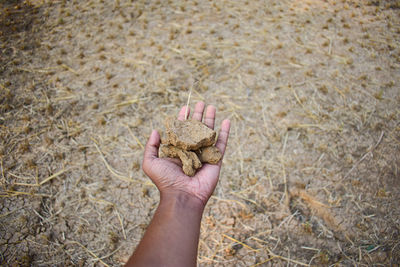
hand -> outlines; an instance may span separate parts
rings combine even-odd
[[[165,195],[186,193],[190,196],[198,198],[205,207],[207,202],[214,190],[218,181],[222,160],[216,165],[208,164],[204,164],[193,177],[186,176],[182,170],[180,161],[176,159],[163,158],[159,158],[158,154],[160,143],[160,134],[154,129],[146,145],[144,155],[142,167],[144,171],[156,185],[160,192],[161,196]],[[224,120],[221,125],[221,128],[216,145],[222,154],[224,154],[228,139],[230,127],[230,120]],[[209,128],[214,129],[214,125],[216,110],[214,106],[211,105],[207,107],[205,115],[204,122]],[[202,102],[197,102],[192,119],[202,121],[205,104]],[[185,120],[186,106],[183,106],[178,115],[178,120]],[[188,108],[188,117],[191,110]]]

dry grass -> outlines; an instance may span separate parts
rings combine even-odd
[[[198,262],[200,266],[240,266],[391,265],[399,262],[400,193],[399,188],[400,112],[399,108],[400,16],[397,1],[288,1],[111,1],[93,0],[85,1],[2,1],[0,20],[0,185],[0,260],[3,265],[122,265],[139,241],[158,203],[158,192],[140,169],[143,147],[152,128],[162,129],[163,120],[183,106],[191,93],[191,103],[202,100],[217,107],[217,124],[225,117],[232,120],[232,132],[219,184],[205,211],[201,228]]]

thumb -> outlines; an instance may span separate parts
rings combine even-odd
[[[157,130],[153,130],[149,138],[145,147],[143,162],[144,164],[149,163],[153,160],[153,159],[158,158],[158,152],[160,144],[160,136]]]

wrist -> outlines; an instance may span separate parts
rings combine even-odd
[[[198,198],[186,192],[178,190],[172,191],[166,191],[160,192],[160,207],[167,207],[174,210],[181,212],[190,213],[197,213],[202,214],[204,210],[205,204]]]

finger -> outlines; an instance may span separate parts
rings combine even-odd
[[[158,158],[158,152],[160,144],[160,136],[157,130],[153,130],[146,144],[144,154],[143,161],[143,165],[145,165],[152,162],[155,158]]]
[[[188,107],[188,110],[187,115],[186,112],[186,106],[183,106],[179,112],[178,116],[178,120],[182,120],[181,121],[185,120],[185,115],[188,117],[190,113],[190,107]]]
[[[215,117],[216,112],[216,108],[214,106],[210,105],[209,105],[206,110],[206,112],[204,122],[209,128],[214,129]]]
[[[193,113],[192,119],[199,121],[202,121],[203,114],[205,106],[205,103],[201,101],[199,102],[195,105],[194,115]]]
[[[230,129],[230,121],[227,119],[223,121],[221,125],[221,129],[219,134],[218,139],[216,143],[216,147],[220,150],[221,154],[224,155],[228,140]]]

